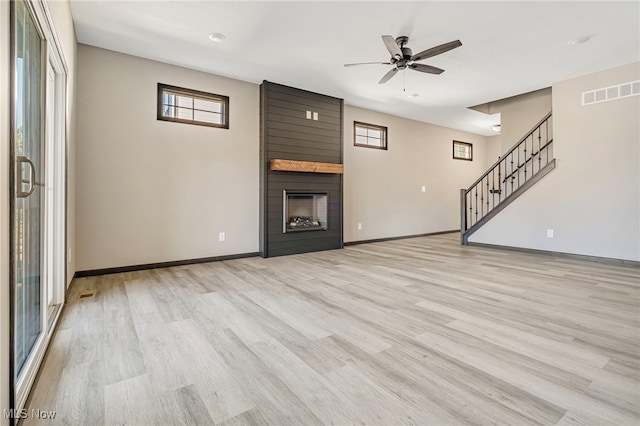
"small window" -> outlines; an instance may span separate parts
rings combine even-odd
[[[363,123],[354,121],[354,145],[357,146],[381,149],[387,150],[387,127]]]
[[[158,104],[157,119],[160,120],[200,125],[223,128],[229,128],[229,97],[210,93],[166,85],[158,83]]]
[[[453,159],[458,159],[463,160],[472,161],[472,155],[473,157],[472,148],[472,144],[464,142],[457,141],[453,141]]]

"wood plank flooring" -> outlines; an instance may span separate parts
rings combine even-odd
[[[339,250],[267,259],[254,258],[77,279],[27,409],[56,410],[55,420],[26,419],[22,424],[135,425],[206,424],[229,425],[455,425],[459,424],[560,425],[636,425],[640,423],[640,267],[604,264],[575,259],[459,245],[456,233],[347,247]],[[80,291],[97,288],[96,298],[75,300]]]

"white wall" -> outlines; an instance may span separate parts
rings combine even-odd
[[[411,235],[459,229],[459,197],[460,189],[468,186],[486,170],[485,137],[363,109],[345,105],[344,120],[344,241],[349,242],[380,238]],[[353,146],[353,124],[354,120],[388,127],[388,151]],[[452,160],[452,143],[453,139],[473,143],[473,161]],[[362,230],[357,230],[357,223],[362,223]],[[421,192],[422,185],[426,186],[426,193]]]
[[[78,135],[76,192],[77,200],[76,220],[77,270],[85,270],[253,252],[258,251],[259,151],[259,85],[247,83],[84,45],[78,45]],[[230,96],[230,130],[156,120],[157,82]],[[226,232],[226,242],[218,242],[218,232]]]
[[[9,2],[0,1],[0,67],[3,77],[0,81],[0,165],[0,182],[5,182],[0,188],[0,258],[0,425],[6,425],[10,423],[2,414],[9,403],[9,312],[9,225],[9,187],[6,183],[9,179],[9,155],[10,129],[9,120],[10,92],[8,75],[4,70],[10,70],[10,31]],[[70,155],[72,155],[75,145],[75,54],[76,42],[74,29],[71,17],[69,4],[67,0],[46,3],[49,10],[57,37],[60,42],[63,55],[69,70],[68,77],[68,100],[66,118],[68,127],[67,133]],[[69,180],[69,189],[68,208],[70,216],[68,234],[70,238],[69,244],[73,244],[73,236],[74,228],[73,213],[75,209],[73,191],[74,161],[71,157],[68,164]],[[68,283],[75,272],[73,255],[68,270]]]
[[[472,236],[469,241],[630,260],[640,260],[640,127],[638,119],[640,115],[640,97],[637,96],[581,107],[581,92],[636,80],[640,74],[640,63],[635,63],[563,82],[553,84],[554,149],[558,167]],[[554,239],[546,238],[546,229],[554,229]]]

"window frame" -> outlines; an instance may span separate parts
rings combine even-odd
[[[473,144],[471,143],[454,140],[453,141],[453,159],[467,161],[473,161]],[[465,146],[469,148],[469,158],[458,156],[456,156],[456,145],[461,145]]]
[[[222,95],[191,89],[160,83],[157,84],[157,120],[164,121],[197,125],[218,128],[229,129],[229,97]],[[192,119],[179,118],[175,117],[168,117],[163,115],[163,96],[165,92],[169,92],[183,96],[192,98],[194,100],[198,99],[211,102],[216,102],[221,103],[223,123],[221,124],[214,123]],[[193,106],[191,111],[198,111]]]
[[[353,132],[353,136],[354,146],[359,147],[363,147],[382,150],[388,150],[388,127],[384,126],[362,122],[354,120]],[[367,144],[357,143],[357,127],[363,127],[365,128],[378,130],[382,131],[384,138],[384,145],[382,146],[371,145]],[[369,138],[367,135],[367,139]]]

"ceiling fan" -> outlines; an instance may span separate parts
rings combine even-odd
[[[406,35],[395,38],[390,35],[382,35],[382,39],[387,49],[391,55],[389,62],[373,62],[344,64],[345,67],[351,66],[377,64],[382,65],[393,65],[394,67],[383,76],[378,84],[384,84],[394,76],[399,70],[410,69],[425,73],[436,74],[441,74],[445,70],[433,66],[416,63],[417,62],[446,52],[462,45],[460,40],[451,41],[428,49],[414,55],[411,49],[405,46],[409,39]]]

